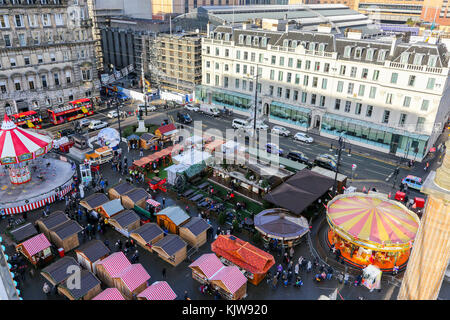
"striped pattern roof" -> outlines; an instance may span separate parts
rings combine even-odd
[[[117,288],[107,288],[99,294],[93,298],[91,299],[94,300],[125,300],[125,299]]]
[[[168,283],[164,281],[157,281],[143,291],[138,295],[138,298],[145,298],[148,300],[172,300],[176,299],[177,296]]]
[[[130,291],[133,291],[142,284],[146,282],[146,281],[150,279],[150,276],[141,264],[133,264],[122,272],[119,276]]]
[[[247,279],[242,273],[236,266],[225,266],[209,279],[211,281],[221,281],[230,292],[234,294],[237,290],[241,288],[247,281]]]
[[[113,278],[120,277],[120,276],[123,272],[125,270],[131,266],[131,264],[123,252],[119,251],[121,252],[116,252],[112,254],[106,258],[98,262],[98,265],[103,265],[106,270],[111,277]]]
[[[29,239],[22,243],[23,248],[27,251],[30,256],[34,256],[37,253],[42,251],[47,248],[51,246],[51,244],[43,233],[41,233]]]
[[[212,277],[212,276],[220,270],[223,266],[222,262],[220,260],[214,253],[209,253],[211,254],[204,254],[197,259],[192,263],[188,266],[191,268],[196,267],[200,269],[205,275],[208,278]]]

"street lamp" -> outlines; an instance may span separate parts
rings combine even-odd
[[[346,147],[345,146],[344,137],[341,135],[338,140],[338,157],[336,167],[334,182],[333,187],[333,194],[336,195],[337,195],[338,189],[337,184],[337,180],[338,174],[341,158],[342,149]]]
[[[255,85],[254,104],[253,131],[253,137],[257,138],[256,122],[257,118],[258,102],[258,94],[259,78],[261,75],[259,72],[259,65],[257,65],[256,75],[252,77],[248,74],[247,75],[247,79],[255,79]]]

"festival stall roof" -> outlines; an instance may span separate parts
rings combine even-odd
[[[132,140],[138,140],[141,138],[137,135],[135,134],[131,134],[133,135],[129,135],[126,139],[129,141]]]
[[[246,291],[247,278],[241,272],[238,267],[234,266],[224,266],[215,274],[209,279],[212,283],[217,285],[221,287],[230,293],[230,297],[233,301],[241,298],[245,295]]]
[[[133,292],[144,284],[146,288],[147,280],[150,280],[150,276],[142,265],[143,264],[137,264],[133,264],[126,269],[118,276],[118,280],[124,284],[128,290],[128,292],[121,291],[122,293],[130,298]],[[138,291],[141,292],[143,289]]]
[[[164,233],[162,229],[155,223],[147,223],[134,230],[130,234],[131,239],[132,238],[140,245],[144,248],[152,252],[151,245],[152,245],[164,237]]]
[[[74,258],[67,256],[64,257],[48,266],[41,271],[41,275],[46,279],[54,286],[59,284],[66,280],[71,274],[67,272],[69,267],[75,269],[75,267],[80,267]]]
[[[156,213],[155,214],[157,218],[157,223],[161,226],[166,226],[168,230],[172,233],[178,233],[179,227],[181,225],[190,219],[190,217],[181,207],[175,206],[170,206]]]
[[[140,137],[141,140],[148,141],[153,139],[154,137],[155,139],[155,135],[150,133],[143,133]]]
[[[177,296],[170,286],[166,281],[156,281],[150,286],[139,294],[138,297],[139,300],[175,300]]]
[[[112,254],[97,263],[96,268],[96,273],[100,280],[112,288],[115,284],[113,279],[119,277],[121,273],[131,265],[130,261],[127,258],[121,250]]]
[[[32,257],[50,247],[51,247],[51,244],[43,233],[39,233],[41,234],[36,235],[20,244],[16,247],[18,251],[22,251],[29,259],[33,260]]]
[[[122,182],[114,186],[108,190],[108,194],[110,199],[112,200],[114,199],[118,199],[123,195],[132,190],[135,188],[134,186],[126,182]]]
[[[190,167],[189,165],[180,163],[181,164],[174,164],[166,168],[165,170],[167,173],[167,183],[171,185],[174,185],[178,174],[182,173]]]
[[[103,216],[108,219],[118,213],[124,210],[124,208],[121,203],[121,199],[116,199],[109,201],[101,205],[97,208],[98,212]]]
[[[250,281],[256,285],[262,280],[267,272],[275,263],[274,257],[266,252],[240,239],[230,235],[219,235],[217,239],[210,245],[213,252],[247,271],[253,274],[255,276]]]
[[[109,248],[107,248],[103,242],[99,240],[93,240],[86,243],[78,249],[75,250],[77,257],[79,263],[91,272],[95,273],[95,265],[98,261],[107,257],[111,252]]]
[[[39,228],[39,230],[45,234],[49,239],[50,237],[50,231],[53,229],[70,220],[64,212],[60,211],[55,211],[48,216],[37,220],[36,223]]]
[[[203,219],[199,217],[192,217],[189,221],[180,227],[179,230],[180,237],[182,237],[187,243],[193,247],[198,247],[202,245],[207,242],[207,238],[206,231],[212,226]]]
[[[38,234],[37,230],[33,224],[32,223],[28,223],[15,229],[11,231],[11,234],[14,240],[18,243],[20,243],[29,238]]]
[[[334,185],[334,180],[321,174],[305,169],[298,172],[282,184],[267,194],[264,198],[267,201],[277,206],[287,209],[296,214],[300,214],[302,211],[327,192]]]
[[[287,210],[278,208],[274,209],[268,209],[261,212],[255,216],[254,221],[255,228],[260,232],[268,237],[283,240],[290,240],[302,237],[304,235],[309,231],[309,225],[307,220],[302,216],[295,216]]]
[[[154,153],[150,155],[134,161],[133,164],[137,166],[143,167],[149,163],[156,161],[164,157],[174,154],[181,150],[183,148],[181,145],[177,144],[176,145],[170,146],[160,151]]]
[[[159,241],[153,245],[153,250],[156,251],[161,258],[174,266],[176,266],[180,263],[186,258],[187,254],[187,249],[186,251],[187,246],[186,242],[182,240],[179,236],[172,234],[168,234],[163,238]]]
[[[110,201],[106,195],[102,193],[94,193],[94,194],[88,197],[81,201],[80,200],[80,205],[87,209],[87,210],[91,211],[104,204]]]
[[[209,253],[211,254],[204,254],[197,259],[192,263],[188,266],[193,270],[194,273],[194,268],[202,273],[203,277],[207,279],[206,280],[210,278],[215,274],[224,266],[222,262],[220,260],[214,253]]]
[[[67,252],[73,249],[79,245],[78,233],[84,229],[74,220],[70,220],[54,228],[50,231],[51,239],[55,244],[59,248],[64,248],[65,252]]]
[[[213,157],[207,152],[205,152],[194,149],[190,149],[188,150],[187,150],[182,154],[172,157],[173,163],[177,164],[181,163],[185,164],[192,165],[204,162],[207,163]]]
[[[115,227],[116,229],[123,230],[129,232],[139,227],[140,225],[140,218],[134,211],[130,210],[126,210],[121,212],[113,217],[109,219],[108,223]]]
[[[145,189],[141,188],[136,188],[132,190],[123,195],[122,196],[122,203],[125,208],[130,209],[134,208],[135,205],[140,207],[144,209],[146,208],[146,200],[150,198],[150,196],[146,191]]]
[[[209,151],[207,152],[212,152],[217,148],[224,144],[224,141],[220,139],[215,139],[215,140],[205,145],[205,150]]]
[[[94,300],[126,300],[117,288],[107,288],[99,294],[93,298],[91,299]]]
[[[337,173],[334,171],[330,170],[317,166],[316,166],[311,169],[312,172],[315,172],[323,175],[333,179],[333,181]],[[347,180],[347,176],[343,174],[339,173],[337,175],[338,188],[338,192],[342,194],[344,190],[343,190],[346,186]]]
[[[73,286],[72,282],[68,283],[69,279],[66,279],[63,283],[58,286],[58,292],[62,294],[71,300],[90,300],[101,292],[101,283],[99,279],[95,275],[90,272],[86,270],[81,270],[80,275],[80,286]]]
[[[172,123],[162,126],[155,130],[155,135],[159,137],[164,136],[166,137],[176,133],[178,131],[173,123]]]

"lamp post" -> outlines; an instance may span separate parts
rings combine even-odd
[[[337,184],[337,180],[338,174],[341,158],[342,149],[345,147],[344,139],[342,135],[341,135],[338,140],[338,157],[336,167],[334,182],[333,189],[333,194],[336,195],[337,195],[338,191]]]

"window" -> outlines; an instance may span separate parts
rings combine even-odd
[[[306,86],[308,85],[309,77],[310,76],[305,75],[304,78],[303,85]]]
[[[408,64],[408,61],[410,53],[408,52],[403,52],[402,54],[401,52],[400,59],[400,63],[404,64]]]
[[[390,112],[389,110],[385,110],[383,114],[382,123],[383,123],[387,124],[389,121]]]
[[[293,100],[296,101],[298,100],[298,90],[294,90],[293,93]]]
[[[373,112],[373,106],[369,105],[368,104],[366,111],[366,117],[371,117]]]
[[[356,77],[357,69],[356,67],[351,67],[350,77]]]
[[[347,93],[349,94],[353,94],[354,87],[354,83],[348,83],[348,88]]]
[[[428,111],[429,104],[429,100],[425,100],[425,98],[422,102],[421,109],[421,111]]]
[[[358,92],[358,96],[364,96],[365,90],[365,85],[360,85],[359,88]]]
[[[407,96],[404,97],[403,106],[405,107],[409,107],[411,102],[411,97]]]
[[[329,72],[330,64],[329,63],[325,63],[324,68],[324,72],[327,73]]]
[[[427,66],[432,67],[436,67],[437,62],[438,58],[438,56],[436,55],[429,55],[428,57],[428,61]],[[1,16],[0,18],[1,20]]]
[[[286,89],[285,92],[285,97],[286,99],[290,99],[290,89]]]
[[[236,73],[240,73],[240,64],[236,64]]]
[[[239,86],[239,79],[235,79],[235,88],[237,88],[238,90]]]
[[[25,56],[24,59],[24,64],[26,65],[30,65],[30,58],[27,56]]]
[[[411,75],[409,78],[408,83],[409,86],[414,86],[416,76],[415,75]]]
[[[59,86],[60,84],[59,79],[59,75],[58,73],[54,73],[54,82],[56,86]]]
[[[399,125],[401,127],[403,127],[405,124],[407,116],[407,114],[402,113],[400,114]]]
[[[316,71],[320,71],[320,62],[315,62],[314,70]]]
[[[83,81],[87,81],[91,80],[91,70],[87,69],[83,69],[82,72],[82,79]]]
[[[271,64],[274,65],[276,64],[276,56],[271,56]]]
[[[313,76],[312,87],[317,88],[318,82],[318,77],[314,77]]]
[[[278,81],[283,81],[283,73],[284,72],[280,71],[278,73]]]
[[[18,34],[19,44],[21,46],[26,46],[26,43],[25,34]]]
[[[341,92],[339,93],[343,92],[343,88],[344,82],[342,81],[338,81],[337,88],[337,92]]]
[[[246,45],[249,46],[251,45],[252,41],[252,37],[250,36],[246,36]]]
[[[320,96],[320,101],[319,105],[322,107],[326,106],[325,105],[326,97],[324,96]]]
[[[210,61],[206,61],[206,68],[210,68],[210,64],[211,65]]]
[[[414,57],[413,64],[414,65],[421,65],[422,63],[422,59],[423,61],[424,54],[420,54],[416,53]]]
[[[350,112],[351,108],[351,101],[346,101],[345,106],[345,107],[344,111],[348,113]]]
[[[15,90],[17,91],[21,91],[21,85],[20,80],[16,79],[15,81],[14,79]]]
[[[229,78],[228,77],[224,77],[224,83],[223,84],[224,88],[228,88],[228,84]]]
[[[287,78],[286,80],[289,84],[291,82],[292,74],[293,73],[287,73]]]
[[[368,50],[367,48],[366,56],[366,60],[371,61],[373,60],[375,49],[371,48],[369,48]]]
[[[372,80],[377,81],[379,77],[379,70],[374,70]]]
[[[66,77],[66,83],[69,84],[71,83],[71,73],[68,69],[65,73]]]
[[[225,49],[225,57],[229,57],[229,49]]]
[[[375,87],[370,87],[370,89],[369,98],[374,99],[375,99],[377,88]]]
[[[55,15],[55,22],[56,26],[62,26],[64,24],[63,19],[63,15],[60,13],[56,14]]]
[[[239,44],[243,44],[244,42],[244,35],[240,34],[242,35],[239,35],[238,40]]]
[[[292,68],[293,66],[293,58],[289,58],[288,61],[288,67]]]
[[[220,51],[218,47],[216,47],[215,50],[215,55],[218,56],[220,55]]]
[[[326,44],[324,43],[320,43],[318,47],[318,51],[321,52],[323,52],[325,50]]]
[[[301,68],[302,61],[299,59],[297,59],[296,67],[299,69]]]
[[[224,66],[224,71],[227,71],[225,72],[229,71],[229,66],[230,65],[226,64]]]
[[[242,90],[247,90],[247,81],[246,80],[242,80]]]
[[[299,84],[300,82],[300,74],[296,74],[295,79],[295,84]]]
[[[361,114],[362,104],[360,103],[356,103],[355,109],[355,113],[356,115],[360,115]]]
[[[243,74],[246,75],[247,75],[247,65],[243,65]]]
[[[301,102],[304,103],[306,103],[307,99],[307,93],[306,92],[302,92]]]
[[[37,55],[38,63],[43,63],[43,56],[41,55]]]
[[[346,46],[344,50],[343,58],[344,57],[345,58],[350,58],[351,52],[352,47],[350,46]]]
[[[335,99],[335,110],[339,110],[340,108],[341,100],[339,99]]]
[[[341,65],[340,70],[340,75],[345,75],[346,71],[346,66],[345,65]]]
[[[9,22],[9,16],[7,15],[0,15],[0,28],[8,28],[10,27]]]
[[[356,48],[355,53],[355,59],[361,59],[363,50],[362,48]]]
[[[10,35],[6,35],[6,33],[3,37],[5,42],[5,47],[11,47],[11,44]]]
[[[387,93],[386,98],[386,104],[392,104],[393,94],[391,93]]]
[[[10,58],[10,63],[11,67],[15,67],[16,66],[16,62],[15,58]]]
[[[429,78],[427,83],[427,87],[425,88],[430,89],[434,89],[435,83],[435,78]]]
[[[210,84],[210,73],[206,73],[206,83],[209,84]]]
[[[292,49],[293,48],[295,48],[299,45],[298,44],[297,40],[293,40],[291,44]]]
[[[14,18],[15,26],[18,27],[24,27],[23,16],[24,15],[19,14],[17,15],[15,15]]]
[[[328,79],[324,78],[322,80],[322,89],[327,89],[327,80]]]
[[[265,37],[263,37],[261,41],[261,46],[265,47],[266,45],[267,47],[267,38]]]
[[[4,81],[0,81],[0,92],[3,93],[7,93],[6,82]]]
[[[46,75],[41,75],[41,79],[42,85],[43,88],[47,88],[48,86],[47,79]]]
[[[277,95],[278,97],[282,97],[282,89],[283,88],[279,87],[277,89]]]
[[[52,62],[55,62],[56,61],[55,54],[54,53],[50,53],[50,58]]]
[[[387,51],[385,50],[380,50],[378,53],[377,61],[379,62],[383,62],[385,60],[386,54]]]
[[[284,57],[280,57],[279,60],[279,64],[280,66],[284,66]]]
[[[219,70],[219,63],[215,63],[215,69],[218,70]]]
[[[311,61],[307,60],[306,59],[305,68],[307,70],[309,70],[311,65]]]
[[[316,43],[312,42],[309,44],[309,50],[314,51],[315,51],[316,47]]]
[[[272,96],[273,96],[274,90],[274,86],[270,85],[269,88],[269,95]]]
[[[311,105],[315,105],[316,103],[316,94],[311,94]]]
[[[50,14],[42,14],[42,22],[43,26],[49,26],[51,25]]]
[[[398,73],[392,73],[390,82],[393,84],[396,84],[398,79]]]
[[[253,91],[253,81],[249,81],[249,91]]]
[[[248,60],[248,52],[246,51],[244,51],[243,60]]]
[[[362,71],[361,78],[363,79],[367,79],[368,75],[368,70],[367,68],[363,68]]]
[[[273,81],[275,77],[275,70],[271,69],[273,70],[270,70],[270,80],[272,80]]]
[[[251,61],[253,61],[254,62],[256,58],[256,54],[253,52],[251,54]]]
[[[259,56],[259,63],[263,63],[264,59],[264,54],[260,53]]]
[[[219,75],[216,75],[215,78],[215,86],[219,86]]]
[[[259,37],[254,37],[253,41],[253,45],[258,46],[259,44]]]
[[[416,126],[416,131],[422,131],[424,130],[424,126],[425,118],[421,117],[418,117],[418,118]]]

